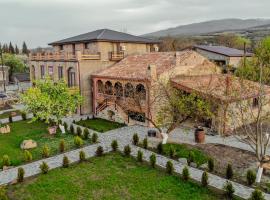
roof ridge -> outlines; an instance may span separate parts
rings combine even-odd
[[[103,31],[101,28],[102,32],[97,36],[97,39],[101,39],[100,38],[104,33],[106,30],[107,29],[103,29]]]

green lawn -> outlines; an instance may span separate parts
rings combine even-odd
[[[30,150],[33,155],[33,160],[40,159],[41,157],[41,152],[42,148],[46,143],[50,147],[52,155],[58,153],[58,149],[60,140],[63,139],[65,140],[67,149],[75,148],[73,142],[74,136],[70,134],[64,134],[58,133],[54,136],[49,135],[47,129],[48,126],[42,122],[37,122],[29,123],[29,119],[28,121],[24,121],[14,122],[10,124],[11,128],[11,133],[7,134],[0,134],[0,168],[2,165],[2,158],[5,154],[9,156],[13,165],[19,165],[24,161],[24,157],[23,150],[20,149],[20,145],[23,140],[28,139],[32,139],[36,141],[38,145],[37,148]]]
[[[18,116],[22,114],[20,110],[14,110],[16,111],[11,111],[5,112],[1,114],[0,115],[0,119],[8,118],[12,112],[16,112],[16,115],[14,116]]]
[[[176,156],[179,158],[188,158],[190,152],[193,152],[194,156],[194,160],[197,165],[200,165],[206,163],[208,160],[208,158],[206,154],[205,154],[201,151],[197,149],[188,147],[187,145],[183,144],[164,144],[163,147],[165,155],[169,155],[169,149],[171,148],[175,149],[176,153]]]
[[[123,127],[124,126],[126,125],[115,122],[110,121],[103,119],[98,118],[94,118],[94,119],[81,120],[81,121],[75,123],[82,126],[102,133],[111,130]]]
[[[145,200],[156,199],[173,200],[177,199],[182,200],[210,200],[223,199],[207,189],[200,186],[194,183],[186,182],[175,176],[170,176],[159,170],[137,163],[134,159],[124,157],[118,154],[110,154],[103,157],[96,157],[87,162],[73,165],[68,168],[59,168],[49,172],[47,175],[41,175],[27,180],[23,183],[9,186],[8,190],[8,194],[11,199],[22,200],[66,200],[89,199],[105,199],[109,200],[124,199],[134,199]]]

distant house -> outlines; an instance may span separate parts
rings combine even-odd
[[[24,91],[28,89],[30,86],[31,88],[30,73],[13,73],[11,77],[10,82],[11,83],[8,87],[9,90],[13,90]]]
[[[202,55],[208,58],[209,60],[214,62],[220,66],[224,67],[226,66],[230,66],[234,68],[236,68],[239,66],[240,62],[244,57],[245,56],[248,58],[252,56],[254,54],[248,52],[244,53],[244,51],[236,49],[223,46],[219,46],[201,45],[196,45],[192,47],[194,48],[193,49]]]

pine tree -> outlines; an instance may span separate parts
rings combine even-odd
[[[13,46],[11,42],[9,44],[9,53],[14,54],[15,54],[15,51]]]
[[[19,50],[17,44],[15,47],[15,54],[19,54]]]
[[[27,46],[25,42],[23,42],[22,50],[22,54],[27,54],[27,56],[29,52]]]

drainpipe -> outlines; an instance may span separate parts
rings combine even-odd
[[[80,95],[82,95],[81,86],[81,78],[80,67],[81,53],[82,52],[78,51],[76,52],[77,56],[77,63],[78,77],[79,85]],[[80,104],[79,108],[80,112],[80,115],[82,115],[82,107]]]

